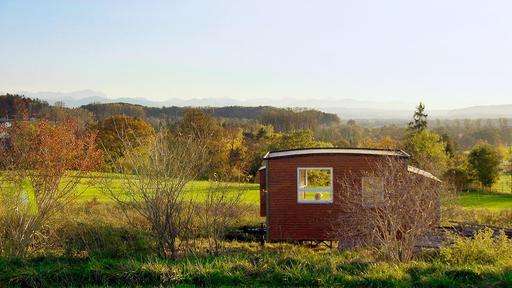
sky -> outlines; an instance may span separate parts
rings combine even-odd
[[[368,101],[415,103],[422,100],[431,108],[455,108],[476,105],[512,104],[512,1],[414,1],[410,0],[302,1],[275,0],[241,1],[194,1],[92,1],[20,1],[0,0],[0,92],[36,91],[57,91],[62,92],[89,89],[100,91],[112,97],[143,97],[154,100],[205,98],[231,98],[238,99],[267,98],[277,102],[281,99],[352,99]]]

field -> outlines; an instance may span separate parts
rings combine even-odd
[[[87,177],[83,177],[76,189],[77,194],[79,195],[77,200],[81,202],[96,200],[100,202],[111,202],[112,200],[109,195],[108,189],[115,192],[122,193],[123,178],[120,177],[114,174],[98,174]],[[235,191],[235,190],[243,192],[243,202],[256,204],[259,200],[259,184],[249,183],[223,183],[229,187],[229,189]],[[206,181],[192,181],[185,187],[185,192],[200,201],[210,187],[210,182]]]
[[[463,207],[470,209],[488,209],[498,211],[496,210],[512,209],[512,194],[508,193],[504,193],[488,192],[475,191],[473,192],[466,192],[461,194],[457,199],[457,203]]]
[[[511,261],[504,258],[511,254],[495,255],[462,261],[448,257],[450,253],[438,255],[425,255],[415,261],[404,263],[391,263],[375,260],[361,252],[339,252],[322,248],[318,249],[288,244],[270,244],[263,248],[254,243],[242,243],[232,242],[222,255],[216,256],[195,255],[174,261],[152,257],[140,258],[73,258],[57,257],[37,258],[26,260],[0,260],[0,282],[11,286],[24,287],[93,286],[126,287],[127,283],[131,286],[177,286],[192,287],[196,286],[217,287],[320,287],[484,287],[510,287],[512,283]]]
[[[123,183],[119,176],[108,174],[101,174],[82,179],[76,192],[80,192],[78,204],[86,207],[64,216],[63,225],[52,241],[62,244],[48,250],[36,252],[33,256],[26,259],[0,259],[0,286],[30,287],[91,286],[124,287],[128,282],[135,286],[258,286],[262,287],[275,286],[309,287],[314,286],[371,287],[512,287],[512,240],[494,240],[491,235],[478,240],[459,240],[455,246],[436,251],[428,251],[418,255],[414,261],[402,263],[391,263],[366,250],[341,252],[323,247],[314,248],[302,245],[279,243],[271,243],[261,247],[256,242],[226,241],[222,253],[216,255],[209,252],[207,244],[200,241],[194,244],[193,253],[186,254],[178,260],[170,260],[159,258],[152,249],[155,244],[145,232],[119,225],[108,194],[104,192],[104,185],[109,185],[112,190],[121,192]],[[456,201],[463,213],[458,215],[465,221],[476,215],[488,222],[499,214],[507,224],[511,221],[510,215],[502,213],[512,209],[512,194],[505,193],[473,191],[461,194]],[[248,183],[231,183],[230,189],[241,189],[245,192],[243,202],[252,204],[254,217],[241,224],[255,224],[263,219],[257,216],[257,206],[259,199],[258,184]],[[185,193],[192,195],[200,201],[209,188],[210,181],[194,181],[187,186]]]
[[[490,192],[486,192],[479,190],[464,192],[460,193],[456,202],[463,207],[470,209],[487,209],[496,211],[508,209],[512,209],[512,202],[511,179],[511,175],[501,175],[499,180],[492,188]]]

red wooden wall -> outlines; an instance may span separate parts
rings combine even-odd
[[[268,240],[272,241],[285,240],[334,240],[332,227],[340,215],[343,201],[335,192],[340,188],[337,179],[370,169],[378,161],[382,161],[384,157],[372,155],[326,154],[320,155],[304,155],[269,159],[267,163],[268,175],[267,182],[268,192],[268,203],[260,202],[260,208],[268,204],[267,216]],[[333,204],[326,204],[297,203],[297,167],[333,167]],[[407,169],[407,162],[404,158],[404,169]],[[356,179],[355,183],[361,183]]]

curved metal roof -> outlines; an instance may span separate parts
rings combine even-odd
[[[279,151],[271,151],[266,154],[262,159],[269,159],[283,157],[287,157],[308,155],[329,154],[345,154],[368,155],[393,156],[400,157],[404,157],[408,158],[411,156],[402,150],[380,149],[352,148],[308,148],[306,149],[285,150]]]

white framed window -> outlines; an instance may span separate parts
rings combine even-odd
[[[362,200],[363,206],[370,207],[378,206],[383,203],[384,199],[384,185],[382,177],[376,177],[373,176],[369,177],[362,177],[362,181],[361,185],[362,189]]]
[[[309,167],[307,168],[297,168],[297,195],[298,203],[333,203],[333,169],[330,167]]]

